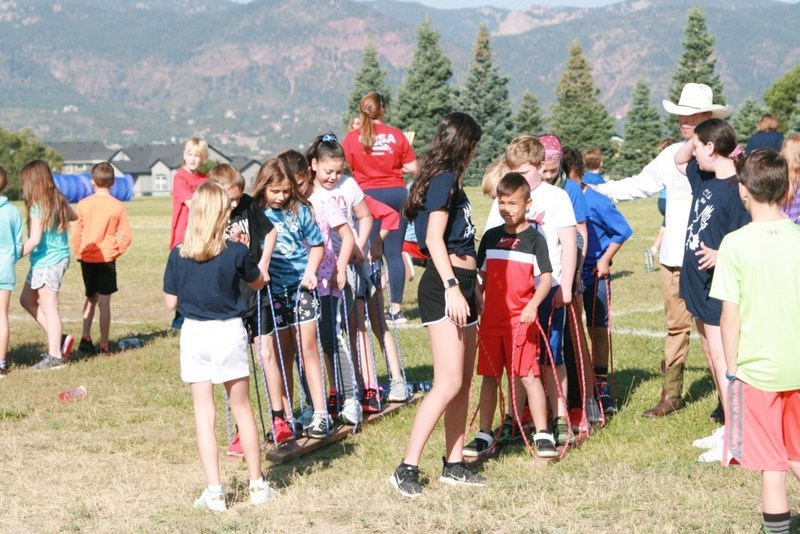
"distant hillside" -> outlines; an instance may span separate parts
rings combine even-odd
[[[0,0],[0,126],[13,129],[29,127],[46,140],[99,140],[124,143],[174,140],[195,134],[204,135],[227,151],[263,155],[306,142],[318,131],[340,128],[344,103],[369,35],[374,37],[391,82],[396,88],[413,54],[416,29],[426,15],[443,34],[443,46],[454,64],[456,85],[466,72],[478,25],[485,20],[492,31],[496,61],[510,78],[515,102],[527,87],[549,104],[571,40],[583,44],[608,108],[619,117],[626,112],[634,82],[642,77],[652,85],[654,102],[663,98],[680,53],[687,10],[697,3],[706,13],[729,103],[736,105],[748,95],[761,96],[774,80],[800,61],[796,30],[800,25],[800,5],[767,0],[628,1],[602,8],[587,9],[534,7],[520,12],[488,8],[443,11],[393,0],[363,3],[349,0],[260,0],[240,5],[223,0],[70,0],[56,3],[34,0],[19,2]]]

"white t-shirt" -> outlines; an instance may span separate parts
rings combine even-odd
[[[338,206],[351,228],[356,232],[357,230],[353,207],[364,200],[364,193],[351,176],[343,175],[337,183],[334,188],[328,191],[332,199]],[[332,240],[334,248],[337,252],[341,249],[341,238],[336,231],[332,235]]]
[[[552,287],[559,287],[562,271],[562,248],[558,233],[558,229],[577,226],[572,204],[566,192],[562,189],[543,181],[532,191],[530,196],[532,203],[527,212],[527,219],[546,239],[552,271]],[[494,199],[486,224],[485,230],[499,226],[504,223],[499,211],[497,199]]]

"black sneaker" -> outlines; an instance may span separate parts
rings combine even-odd
[[[80,352],[87,354],[93,355],[97,354],[97,349],[93,343],[91,339],[82,338],[79,343],[78,348]]]
[[[545,432],[539,432],[532,436],[537,450],[537,457],[544,458],[552,458],[558,456],[558,452],[556,447],[554,438],[552,434]]]
[[[0,379],[1,379],[5,378],[8,374],[9,370],[9,366],[7,365],[3,365],[5,366],[0,367]]]
[[[386,312],[385,317],[388,322],[392,322],[396,324],[404,324],[408,322],[408,321],[402,310],[395,313],[388,311]]]
[[[710,419],[716,423],[724,425],[725,421],[725,415],[724,410],[720,402],[718,400],[718,405],[710,414]]]
[[[483,476],[477,474],[471,470],[464,460],[456,463],[447,463],[443,456],[443,467],[442,474],[439,479],[443,483],[451,485],[456,485],[482,487],[486,485],[487,481]]]
[[[419,497],[422,493],[419,481],[419,467],[405,464],[401,464],[389,479],[389,483],[396,488],[401,495],[408,498],[414,498]]]
[[[67,363],[65,358],[59,358],[52,356],[48,354],[41,354],[41,360],[31,368],[34,370],[41,370],[60,369],[64,367]]]
[[[598,380],[596,384],[598,395],[603,411],[605,415],[612,415],[618,413],[618,407],[612,395],[607,381],[603,380]]]
[[[467,445],[463,449],[462,453],[464,457],[471,458],[477,458],[490,455],[495,448],[495,441],[492,433],[485,433],[479,431],[474,439]]]

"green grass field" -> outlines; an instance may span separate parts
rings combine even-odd
[[[386,481],[403,454],[415,409],[405,409],[336,444],[284,466],[263,465],[266,476],[280,491],[280,498],[260,508],[248,505],[244,464],[223,461],[220,465],[231,511],[221,515],[195,510],[190,506],[205,484],[195,445],[191,398],[188,387],[179,380],[178,337],[167,332],[171,316],[163,306],[161,287],[170,216],[170,198],[134,199],[128,206],[134,233],[134,244],[118,264],[120,291],[113,298],[112,340],[134,335],[146,339],[145,347],[104,357],[78,358],[64,370],[36,373],[27,368],[44,348],[44,335],[18,304],[19,288],[29,265],[26,258],[18,266],[18,287],[11,302],[11,354],[16,365],[0,386],[0,532],[280,532],[295,531],[326,532],[756,532],[760,525],[760,483],[757,475],[739,469],[699,463],[690,442],[715,428],[707,416],[717,403],[697,338],[693,336],[686,386],[688,406],[681,414],[663,420],[649,421],[639,415],[657,400],[660,389],[658,366],[662,356],[664,323],[658,274],[643,272],[642,250],[650,246],[661,220],[655,199],[619,205],[636,232],[616,257],[613,290],[614,360],[621,413],[558,464],[537,469],[523,448],[509,451],[481,466],[491,485],[479,491],[454,488],[438,483],[444,439],[441,427],[434,432],[420,464],[428,483],[421,499],[411,502],[400,498]],[[405,328],[400,331],[408,375],[412,381],[431,377],[427,336],[423,328]],[[60,299],[65,331],[79,336],[83,298],[80,271],[75,262],[67,273]],[[482,230],[489,204],[476,189],[468,191],[475,206],[472,218]],[[56,394],[80,385],[88,387],[86,399],[60,404]],[[800,485],[793,479],[789,486],[792,511],[800,509]],[[416,285],[406,288],[406,306],[415,323]],[[224,408],[219,400],[218,435],[222,446],[226,440]]]

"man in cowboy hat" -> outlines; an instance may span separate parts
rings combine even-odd
[[[692,192],[687,178],[677,171],[673,157],[684,142],[678,142],[666,148],[637,175],[618,181],[612,181],[596,186],[596,190],[607,196],[616,202],[649,197],[666,188],[667,198],[665,233],[659,253],[662,289],[667,326],[664,358],[661,363],[663,386],[659,402],[642,414],[648,418],[661,417],[682,409],[685,405],[682,396],[685,363],[689,350],[689,339],[692,323],[692,318],[679,294],[678,286],[684,251],[684,241],[691,204]],[[663,99],[663,107],[669,113],[677,116],[682,137],[685,141],[692,137],[696,125],[710,117],[725,118],[731,114],[726,107],[713,103],[712,89],[704,84],[689,83],[684,86],[678,104]]]

